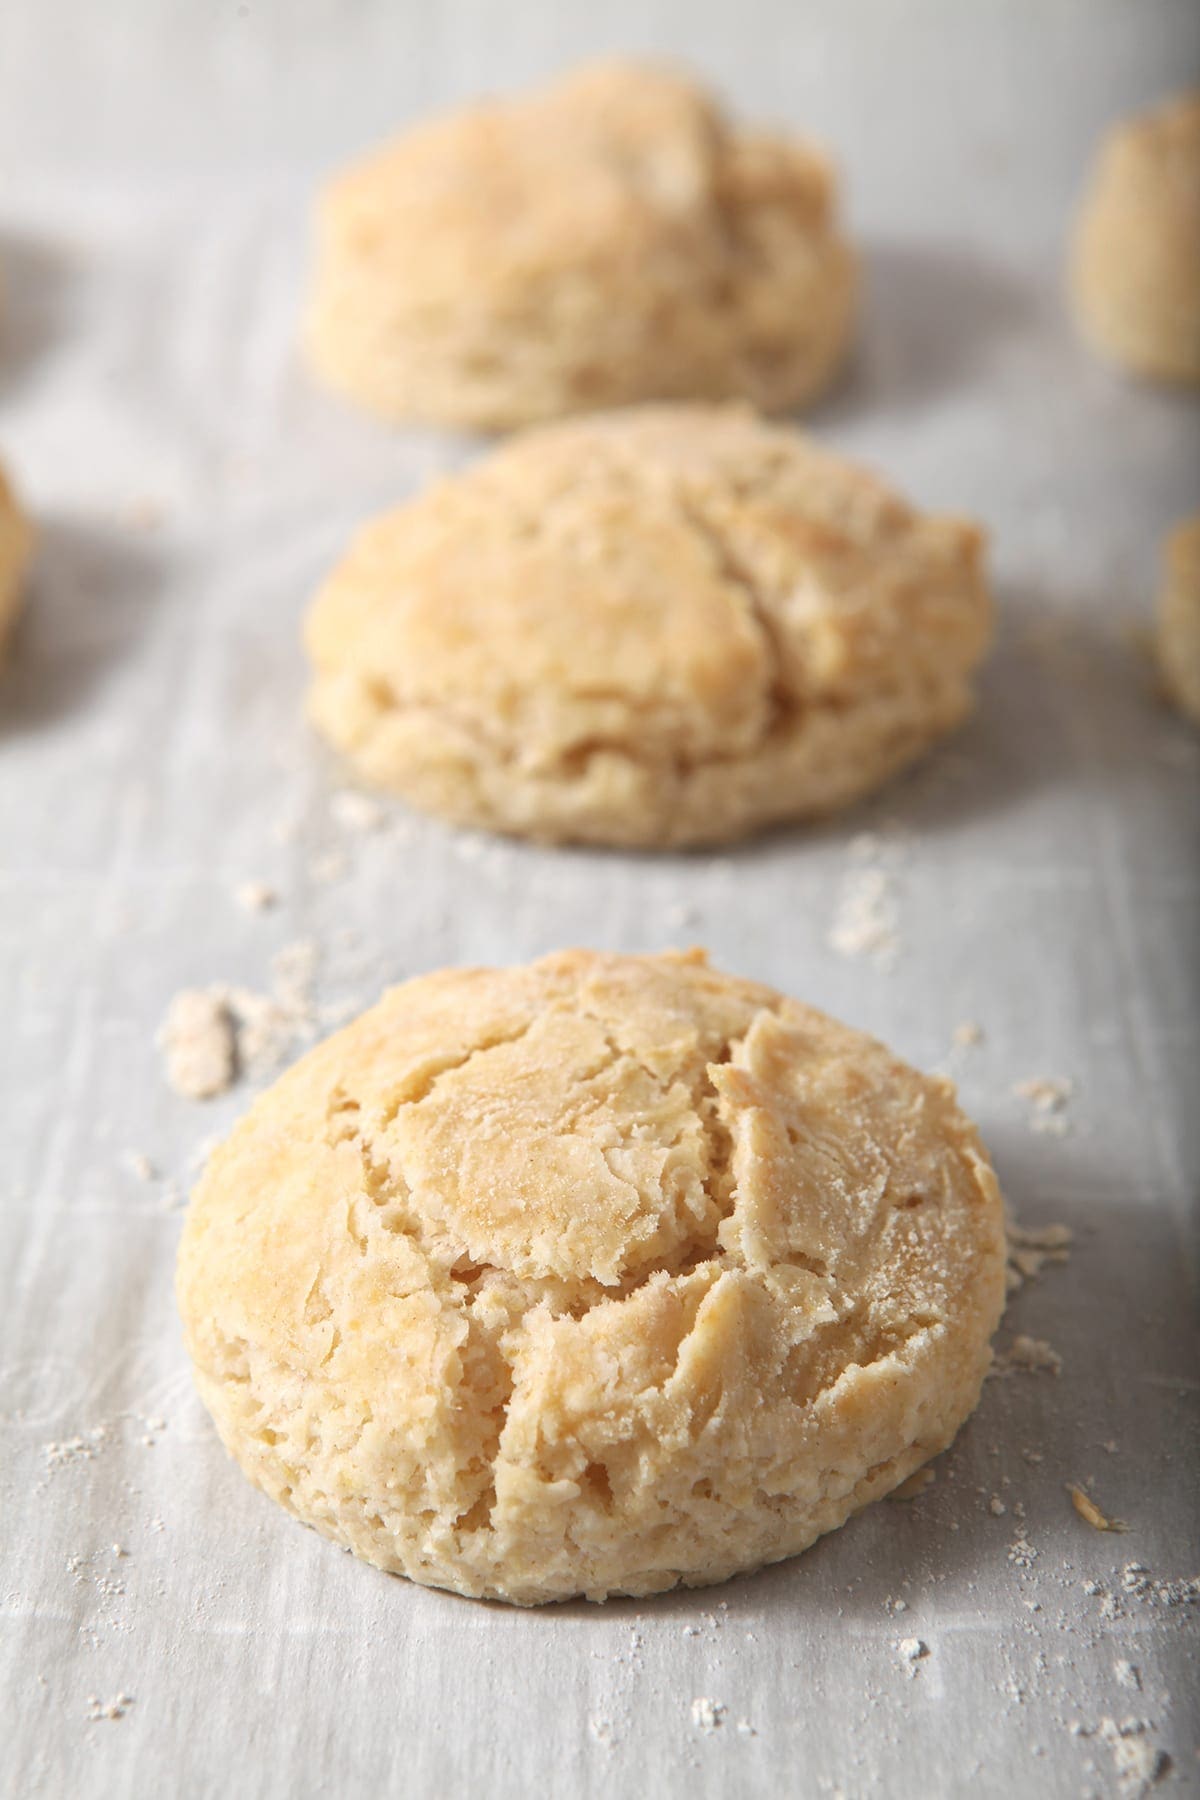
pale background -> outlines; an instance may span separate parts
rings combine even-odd
[[[1200,499],[1197,402],[1126,385],[1079,348],[1059,298],[1063,239],[1093,142],[1107,120],[1195,77],[1200,26],[1187,0],[992,0],[804,5],[781,0],[418,5],[9,0],[0,10],[0,450],[41,523],[31,607],[0,688],[0,1602],[4,1624],[0,1782],[17,1796],[619,1795],[1128,1796],[1102,1721],[1131,1722],[1172,1761],[1163,1792],[1197,1791],[1197,1608],[1123,1593],[1120,1568],[1136,1559],[1161,1583],[1197,1575],[1197,1365],[1193,1286],[1198,1152],[1197,739],[1159,707],[1129,626],[1147,619],[1161,531]],[[566,943],[648,949],[687,939],[882,1036],[922,1066],[952,1066],[1023,1222],[1072,1226],[1073,1258],[1017,1295],[1004,1329],[1050,1340],[1062,1373],[996,1380],[925,1498],[877,1507],[795,1564],[700,1595],[524,1614],[417,1590],[355,1563],[270,1508],[225,1460],[189,1390],[170,1287],[180,1208],[200,1144],[238,1116],[248,1090],[198,1108],[165,1088],[154,1029],[179,985],[232,979],[263,989],[280,947],[316,941],[321,1003],[365,1003],[385,980],[453,960],[517,960]],[[349,837],[329,819],[338,774],[302,729],[297,624],[304,601],[358,519],[473,452],[468,444],[364,423],[310,387],[294,355],[310,186],[319,172],[423,110],[614,48],[669,51],[711,75],[745,113],[813,130],[839,158],[871,283],[856,371],[811,423],[832,444],[877,463],[924,504],[977,513],[992,529],[1003,622],[978,717],[952,747],[854,818],[711,858],[632,858],[485,845],[426,822]],[[889,831],[900,954],[891,973],[828,948],[855,833]],[[1035,1135],[1013,1084],[1040,1075],[1073,1080],[1066,1137]],[[1095,1535],[1071,1511],[1063,1483],[1086,1480],[1130,1534]],[[280,889],[278,910],[247,917],[232,890],[253,877]],[[698,1696],[729,1709],[710,1735],[691,1720]],[[914,1678],[895,1645],[914,1635],[929,1647]],[[951,1053],[955,1026],[981,1024],[980,1048]]]

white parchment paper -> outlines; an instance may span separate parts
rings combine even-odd
[[[772,0],[537,5],[10,0],[0,13],[0,451],[39,520],[41,545],[28,613],[0,686],[0,1529],[3,1683],[0,1784],[18,1796],[722,1795],[1065,1796],[1196,1790],[1199,1613],[1178,1584],[1195,1575],[1198,1369],[1192,1293],[1197,1165],[1198,740],[1160,706],[1130,628],[1148,619],[1161,532],[1200,499],[1198,404],[1124,383],[1080,349],[1059,299],[1063,236],[1098,131],[1194,74],[1198,27],[1185,0],[798,5]],[[182,1198],[205,1140],[230,1126],[249,1089],[199,1108],[167,1090],[153,1035],[178,987],[224,980],[269,989],[273,956],[296,942],[315,946],[317,1028],[395,978],[454,960],[519,960],[568,943],[647,949],[687,941],[882,1036],[915,1062],[953,1070],[1026,1226],[1069,1225],[1074,1248],[1015,1295],[1000,1346],[1023,1334],[1052,1346],[1062,1370],[998,1378],[923,1497],[878,1506],[794,1564],[706,1593],[526,1614],[419,1590],[359,1565],[269,1507],[225,1460],[190,1389],[170,1291]],[[853,377],[810,423],[830,444],[877,464],[923,504],[977,514],[991,529],[1002,623],[977,718],[947,750],[855,817],[709,858],[560,854],[462,836],[391,807],[379,831],[346,830],[330,813],[341,777],[302,727],[298,617],[355,522],[477,451],[437,434],[388,433],[312,389],[294,354],[310,187],[321,171],[424,109],[618,47],[661,50],[697,63],[748,113],[810,128],[839,154],[870,287]],[[846,956],[829,939],[873,868],[879,942]],[[1072,1510],[1064,1484],[1084,1482],[1129,1534],[1096,1534]],[[1013,1087],[1034,1077],[1073,1084],[1049,1125]],[[248,913],[234,895],[249,880],[278,890],[274,909]]]

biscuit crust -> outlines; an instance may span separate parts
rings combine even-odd
[[[550,840],[653,847],[721,842],[788,819],[831,812],[867,794],[958,724],[971,707],[971,676],[991,634],[981,532],[963,520],[921,516],[871,475],[738,408],[679,407],[630,410],[532,431],[364,529],[317,597],[307,620],[306,642],[314,670],[309,709],[316,726],[365,778],[455,822]]]
[[[825,388],[841,361],[849,338],[856,282],[854,258],[837,230],[834,175],[818,151],[795,139],[733,129],[710,94],[666,68],[613,61],[585,67],[531,94],[474,106],[418,126],[331,182],[318,204],[315,277],[305,336],[312,367],[334,388],[383,416],[493,430],[652,398],[746,398],[767,412],[800,406]]]
[[[228,1449],[253,1481],[295,1515],[373,1564],[424,1583],[520,1604],[704,1585],[797,1553],[944,1449],[976,1403],[1003,1303],[1003,1211],[992,1169],[948,1082],[918,1075],[877,1043],[770,989],[714,972],[700,952],[633,958],[570,951],[518,969],[453,969],[407,983],[301,1061],[261,1099],[210,1163],[190,1207],[178,1264],[178,1297],[199,1390]]]
[[[1072,285],[1080,326],[1097,351],[1135,373],[1158,380],[1190,384],[1200,382],[1200,90],[1193,90],[1114,128],[1102,146],[1076,233],[1072,265]]]
[[[1164,557],[1165,573],[1157,610],[1157,650],[1160,669],[1168,694],[1177,707],[1200,727],[1200,514],[1179,524],[1167,539]]]

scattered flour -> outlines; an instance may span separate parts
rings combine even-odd
[[[176,1093],[187,1099],[208,1099],[227,1091],[241,1074],[256,1076],[272,1073],[300,1044],[317,1036],[313,991],[317,952],[312,940],[301,940],[282,949],[273,961],[274,992],[270,995],[220,983],[205,989],[182,989],[174,996],[157,1040],[166,1057],[167,1080]]]
[[[235,902],[245,911],[253,914],[267,912],[278,904],[279,896],[277,890],[264,881],[252,880],[242,883],[234,890]]]
[[[330,801],[330,814],[335,824],[344,831],[365,834],[378,830],[385,820],[386,812],[381,803],[367,794],[348,789],[335,792]]]
[[[722,1725],[727,1709],[724,1704],[708,1697],[696,1697],[691,1704],[691,1717],[694,1728],[706,1733],[714,1732]]]
[[[1032,1077],[1015,1083],[1013,1093],[1028,1103],[1030,1109],[1028,1122],[1031,1130],[1039,1134],[1062,1137],[1069,1134],[1072,1128],[1066,1113],[1067,1105],[1074,1091],[1074,1083],[1067,1077]]]
[[[871,867],[852,872],[844,882],[828,937],[829,947],[842,957],[849,959],[868,959],[886,973],[894,967],[899,954],[897,889],[893,877],[883,869]]]
[[[101,1424],[92,1428],[85,1434],[78,1434],[65,1440],[45,1442],[42,1447],[45,1467],[48,1472],[53,1472],[64,1467],[95,1458],[104,1447],[109,1436],[108,1424]]]
[[[849,959],[866,959],[885,972],[892,970],[900,954],[899,913],[900,883],[896,872],[908,860],[910,836],[901,826],[892,825],[879,832],[858,833],[850,842],[847,855],[851,864],[843,881],[827,941],[836,953]]]
[[[112,1700],[103,1701],[97,1695],[88,1696],[87,1709],[87,1718],[89,1722],[120,1720],[134,1703],[134,1696],[119,1692]]]
[[[1148,1721],[1128,1718],[1120,1723],[1106,1716],[1099,1723],[1098,1734],[1112,1752],[1115,1772],[1122,1796],[1143,1796],[1166,1775],[1171,1766],[1170,1759],[1150,1738]]]
[[[1007,1555],[1009,1563],[1020,1569],[1031,1569],[1038,1556],[1038,1552],[1023,1532],[1010,1545]]]
[[[898,1641],[895,1646],[896,1652],[906,1667],[909,1676],[915,1678],[919,1672],[921,1662],[931,1654],[925,1641],[917,1637],[908,1637]]]

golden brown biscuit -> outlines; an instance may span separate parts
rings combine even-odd
[[[674,407],[628,411],[533,431],[366,528],[315,600],[305,634],[315,671],[310,710],[320,730],[371,780],[457,822],[548,839],[631,845],[678,845],[730,839],[777,821],[838,809],[877,786],[960,721],[971,705],[970,677],[990,634],[980,531],[963,521],[922,517],[869,474],[735,408]]]
[[[874,1041],[766,988],[712,971],[701,953],[628,958],[572,951],[515,970],[455,969],[407,983],[301,1061],[262,1098],[210,1163],[190,1208],[179,1259],[178,1296],[199,1390],[228,1448],[256,1484],[303,1520],[377,1565],[429,1584],[523,1604],[706,1584],[799,1552],[945,1448],[976,1403],[1005,1294],[1002,1207],[991,1167],[948,1082],[919,1075]]]
[[[33,543],[32,529],[17,500],[15,493],[0,468],[0,658],[3,654],[22,604],[24,583]]]
[[[1175,705],[1200,726],[1200,514],[1180,524],[1168,537],[1164,557],[1165,576],[1157,611],[1157,653],[1164,684]]]
[[[589,66],[525,97],[475,106],[419,126],[333,181],[319,203],[316,275],[306,335],[313,366],[332,385],[379,414],[490,430],[651,398],[746,398],[765,410],[786,410],[809,400],[830,381],[848,341],[855,283],[853,258],[836,230],[834,177],[819,153],[795,139],[734,130],[702,88],[664,69],[617,62]]]
[[[1073,255],[1072,284],[1080,325],[1096,349],[1136,373],[1162,380],[1191,383],[1200,381],[1200,91],[1193,90],[1113,129],[1102,147],[1077,230]]]

